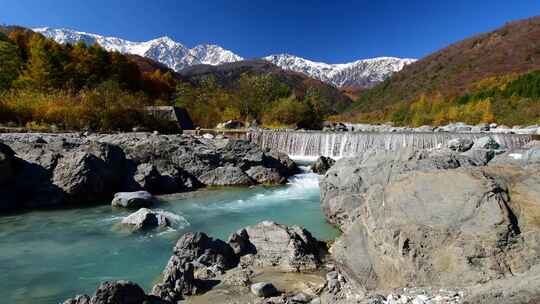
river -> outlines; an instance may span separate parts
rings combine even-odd
[[[288,185],[268,187],[206,189],[194,192],[161,197],[162,202],[154,208],[169,211],[179,215],[173,227],[165,230],[131,234],[119,228],[117,223],[131,212],[104,205],[84,208],[28,212],[0,217],[0,297],[2,302],[14,304],[25,303],[41,304],[58,303],[77,294],[86,293],[91,295],[99,283],[106,280],[126,279],[136,282],[149,292],[153,283],[159,276],[172,252],[176,240],[186,231],[202,231],[214,237],[225,239],[237,229],[266,220],[272,220],[283,224],[303,226],[321,240],[335,238],[339,232],[325,222],[319,204],[320,196],[318,184],[319,176],[308,172],[290,177]]]

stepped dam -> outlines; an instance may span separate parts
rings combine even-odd
[[[396,150],[405,148],[420,149],[430,149],[442,147],[451,139],[460,138],[465,138],[473,140],[490,135],[505,149],[519,148],[534,139],[538,139],[536,135],[485,133],[458,133],[436,132],[410,132],[406,133],[392,132],[332,132],[310,131],[279,131],[262,130],[258,131],[251,131],[246,134],[247,139],[257,144],[263,148],[273,148],[288,154],[293,159],[314,159],[320,156],[339,158],[359,155],[369,150]]]

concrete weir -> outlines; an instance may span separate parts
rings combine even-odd
[[[441,147],[448,141],[455,138],[467,138],[473,140],[487,136],[493,137],[500,145],[506,149],[518,148],[535,139],[536,135],[485,133],[458,133],[436,132],[410,132],[406,133],[392,132],[332,132],[310,131],[281,131],[260,130],[256,131],[249,131],[246,135],[247,139],[258,144],[261,148],[274,148],[288,154],[291,158],[302,159],[312,159],[322,156],[339,158],[358,155],[371,149],[394,150],[405,148],[430,149]]]

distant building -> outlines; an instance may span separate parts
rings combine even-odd
[[[182,130],[190,130],[194,129],[194,125],[187,111],[183,108],[172,106],[149,106],[145,108],[149,113],[151,115],[159,119],[169,120],[170,121],[174,121],[178,123]]]

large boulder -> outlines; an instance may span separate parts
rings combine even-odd
[[[363,204],[369,194],[367,190],[374,186],[385,184],[403,172],[419,170],[424,171],[448,169],[481,165],[469,157],[446,151],[428,151],[403,150],[398,152],[388,151],[373,151],[360,157],[342,159],[329,169],[324,177],[320,182],[321,196],[321,207],[327,219],[331,223],[342,226],[354,220],[358,215],[358,210]]]
[[[228,244],[218,239],[209,238],[205,233],[192,233],[190,232],[183,235],[178,241],[174,248],[174,254],[170,259],[162,275],[162,281],[155,285],[152,292],[155,295],[171,301],[177,301],[181,299],[186,295],[193,295],[205,290],[209,287],[206,280],[212,278],[218,274],[237,265],[238,259],[233,250]]]
[[[271,185],[276,185],[285,183],[287,179],[279,173],[276,169],[272,168],[268,168],[263,166],[254,166],[249,169],[245,172],[250,178],[260,184]]]
[[[135,192],[120,192],[115,194],[111,204],[114,207],[118,207],[134,209],[144,207],[149,207],[155,203],[155,199],[149,192],[145,191],[137,191]]]
[[[504,287],[502,293],[509,299],[517,299],[518,289],[527,293],[527,299],[537,299],[540,295],[533,283],[535,267],[540,263],[540,180],[537,173],[540,166],[531,164],[526,167],[513,165],[478,167],[476,162],[469,157],[454,154],[426,152],[426,153],[389,156],[377,154],[337,162],[321,181],[321,202],[328,219],[339,225],[343,233],[331,250],[338,269],[360,293],[375,290],[390,290],[401,287],[421,286],[474,288],[483,292],[475,294],[472,302],[487,303],[497,297],[496,286],[504,286],[514,276],[526,278],[519,286]]]
[[[232,186],[249,185],[253,184],[253,180],[243,171],[237,167],[227,166],[225,167],[219,167],[209,171],[199,177],[200,182],[206,185],[215,186]]]
[[[162,278],[161,282],[153,286],[152,294],[162,299],[175,303],[183,299],[187,295],[194,295],[200,292],[200,289],[197,284],[194,274],[194,268],[192,263],[186,263],[174,254],[169,260],[162,274]]]
[[[53,135],[43,134],[0,134],[0,138],[16,152],[18,156],[15,160],[17,170],[15,186],[11,189],[16,195],[17,207],[43,207],[63,205],[67,203],[78,204],[103,200],[109,197],[123,185],[125,178],[125,156],[119,148],[111,145],[88,141],[72,134]]]
[[[282,225],[269,221],[265,221],[256,225],[247,227],[232,234],[229,238],[229,243],[234,250],[239,256],[248,255],[255,255],[250,260],[254,266],[261,267],[276,267],[284,271],[289,271],[293,272],[297,271],[314,270],[320,265],[320,249],[319,242],[306,230],[297,226],[288,226]]]

